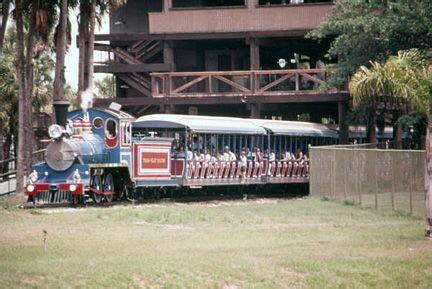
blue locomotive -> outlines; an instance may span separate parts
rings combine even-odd
[[[97,204],[103,200],[111,202],[115,196],[114,188],[119,178],[126,179],[130,178],[128,166],[131,162],[131,123],[135,120],[132,116],[124,112],[111,109],[90,109],[86,111],[78,110],[68,113],[66,125],[64,127],[58,124],[51,125],[48,131],[52,141],[48,146],[45,153],[45,163],[34,166],[29,178],[29,183],[26,187],[26,193],[36,203],[66,202],[82,202],[83,196],[91,195]]]
[[[294,183],[307,184],[309,179],[307,158],[304,154],[310,145],[336,144],[338,133],[324,125],[302,122],[168,114],[145,115],[137,119],[121,110],[118,105],[113,105],[108,108],[91,108],[86,111],[78,110],[67,113],[67,119],[49,127],[50,143],[45,152],[45,163],[34,166],[26,187],[26,193],[34,203],[82,202],[91,197],[96,203],[109,202],[124,196],[136,196],[159,190],[177,190],[193,188],[208,188],[226,186],[241,187],[247,185],[264,185]]]

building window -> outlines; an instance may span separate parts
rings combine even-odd
[[[245,0],[172,0],[172,8],[191,8],[212,7],[220,7],[239,6],[245,6]]]

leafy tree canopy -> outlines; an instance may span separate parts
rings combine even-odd
[[[338,59],[338,65],[331,84],[338,85],[345,81],[346,77],[351,75],[362,65],[368,65],[370,60],[381,62],[386,60],[388,56],[396,54],[400,50],[404,50],[412,48],[417,48],[429,56],[432,45],[432,0],[418,0],[414,1],[408,0],[336,0],[332,13],[328,20],[320,24],[316,29],[309,33],[307,37],[317,39],[334,38],[328,52],[330,57]]]
[[[105,78],[95,80],[95,86],[97,90],[98,99],[99,98],[114,98],[115,96],[115,79],[113,75],[108,75],[104,77]]]

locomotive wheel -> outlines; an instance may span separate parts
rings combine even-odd
[[[104,180],[103,192],[110,192],[110,194],[106,194],[105,197],[107,202],[112,202],[114,197],[114,180],[111,174],[109,173],[105,175]]]
[[[100,203],[102,200],[102,195],[95,192],[96,191],[100,191],[101,191],[102,187],[102,184],[100,175],[94,175],[92,179],[91,187],[94,191],[92,191],[92,195],[95,202],[96,203]]]

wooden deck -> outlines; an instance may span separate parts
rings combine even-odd
[[[227,97],[250,96],[262,96],[295,95],[301,93],[322,93],[328,77],[328,71],[324,69],[297,69],[293,70],[260,70],[238,71],[215,71],[193,72],[183,72],[151,73],[152,83],[152,95],[154,98],[167,97],[171,98],[182,97],[211,97],[218,96]],[[336,92],[336,89],[329,89],[328,92],[332,93]]]

